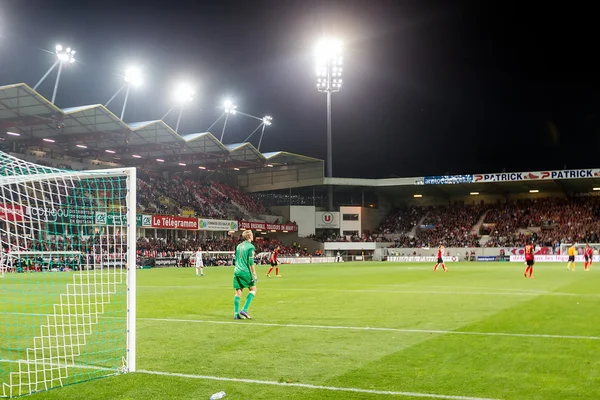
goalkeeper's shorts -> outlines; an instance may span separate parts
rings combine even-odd
[[[250,274],[235,274],[233,278],[233,288],[237,290],[240,289],[248,288],[252,287],[256,285],[256,282],[255,282]]]

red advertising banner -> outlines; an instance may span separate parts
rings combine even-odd
[[[19,205],[5,204],[0,204],[0,220],[11,221],[23,221],[24,212],[25,210],[23,206]]]
[[[297,224],[274,224],[263,222],[259,222],[239,221],[239,230],[245,230],[249,229],[254,230],[273,230],[281,232],[284,231],[293,232],[297,232],[298,228]]]
[[[191,218],[175,216],[153,215],[152,218],[152,228],[173,229],[179,229],[198,230],[199,227],[198,222],[198,218]]]

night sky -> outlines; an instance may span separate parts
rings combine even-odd
[[[106,102],[123,82],[119,75],[131,64],[140,65],[146,76],[146,85],[131,95],[125,122],[159,119],[171,106],[171,87],[183,78],[193,82],[197,90],[196,101],[186,110],[179,133],[204,132],[219,114],[217,107],[227,96],[233,99],[239,110],[255,115],[272,115],[275,123],[267,130],[262,151],[283,150],[322,158],[326,156],[326,97],[316,90],[313,54],[314,45],[321,36],[337,36],[345,43],[344,88],[333,97],[334,177],[392,177],[572,168],[600,166],[596,155],[600,149],[600,69],[597,21],[592,8],[568,8],[574,3],[469,1],[311,1],[173,1],[0,0],[0,84],[23,82],[33,86],[55,59],[41,49],[52,50],[57,42],[77,49],[77,62],[64,71],[56,102],[60,108]],[[225,143],[241,142],[257,125],[254,121],[238,116],[229,119]],[[38,90],[50,99],[54,74]],[[119,115],[122,98],[109,107]],[[219,138],[222,125],[217,125],[211,132]],[[175,127],[175,113],[166,120]]]

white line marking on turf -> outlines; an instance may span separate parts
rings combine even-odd
[[[143,370],[139,370],[136,372],[146,374],[185,378],[221,381],[241,383],[245,383],[300,388],[316,390],[337,391],[380,395],[399,396],[429,398],[456,400],[497,400],[497,399],[463,396],[447,395],[428,393],[376,390],[370,389],[350,388],[327,386],[315,385],[299,383],[287,383],[272,381],[238,378],[231,378],[211,376],[177,373]]]
[[[542,338],[567,339],[592,340],[600,340],[600,336],[575,336],[565,335],[543,334],[510,333],[500,332],[482,332],[462,331],[440,330],[412,329],[395,328],[373,327],[363,327],[324,325],[285,324],[252,322],[245,323],[243,322],[204,320],[176,319],[166,318],[138,318],[138,320],[165,322],[198,323],[250,326],[284,327],[295,328],[322,329],[334,329],[349,330],[372,331],[394,332],[407,333],[445,334],[464,335],[487,336],[521,337]]]
[[[468,295],[501,296],[549,296],[572,297],[600,297],[600,294],[595,294],[556,292],[524,291],[522,292],[514,291],[503,291],[504,289],[495,292],[459,291],[411,290],[386,290],[364,289],[346,289],[324,288],[282,288],[269,286],[269,291],[298,291],[344,292],[365,293],[422,294],[451,295]],[[151,285],[142,286],[138,285],[138,288],[159,288],[204,290],[223,290],[225,286],[212,287],[196,286],[173,286]]]

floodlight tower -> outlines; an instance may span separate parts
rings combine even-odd
[[[174,95],[174,99],[176,104],[170,108],[167,112],[161,119],[164,120],[171,112],[175,107],[180,107],[179,112],[175,130],[177,133],[180,123],[180,122],[185,104],[192,102],[194,99],[195,91],[189,84],[183,83],[176,88]]]
[[[124,78],[124,83],[114,95],[109,99],[105,105],[106,108],[116,97],[122,90],[126,88],[125,98],[122,110],[120,119],[123,120],[127,104],[129,94],[131,86],[138,87],[142,85],[143,81],[142,76],[140,70],[134,67],[132,67],[127,69]]]
[[[263,137],[266,126],[270,126],[272,123],[272,117],[270,116],[267,116],[263,117],[263,118],[261,134],[258,145],[257,150],[261,151],[260,150],[260,149]]]
[[[77,52],[69,47],[63,49],[62,45],[58,44],[55,48],[55,52],[57,59],[53,65],[49,69],[42,77],[34,87],[33,89],[36,90],[39,86],[56,67],[57,66],[59,67],[51,101],[52,104],[54,104],[61,75],[63,66],[75,62],[74,55]]]
[[[237,112],[237,106],[233,104],[234,103],[230,100],[226,100],[223,105],[223,109],[225,113],[225,119],[223,127],[222,134],[220,140],[222,144],[223,142],[224,135],[226,128],[229,115],[235,115]]]
[[[325,92],[327,96],[327,165],[326,176],[332,178],[332,140],[331,117],[331,99],[332,93],[340,91],[342,84],[342,66],[343,62],[342,51],[342,43],[338,40],[329,38],[321,40],[316,46],[316,55],[317,89],[321,92]],[[329,185],[328,192],[328,204],[329,210],[333,210],[333,188]]]

